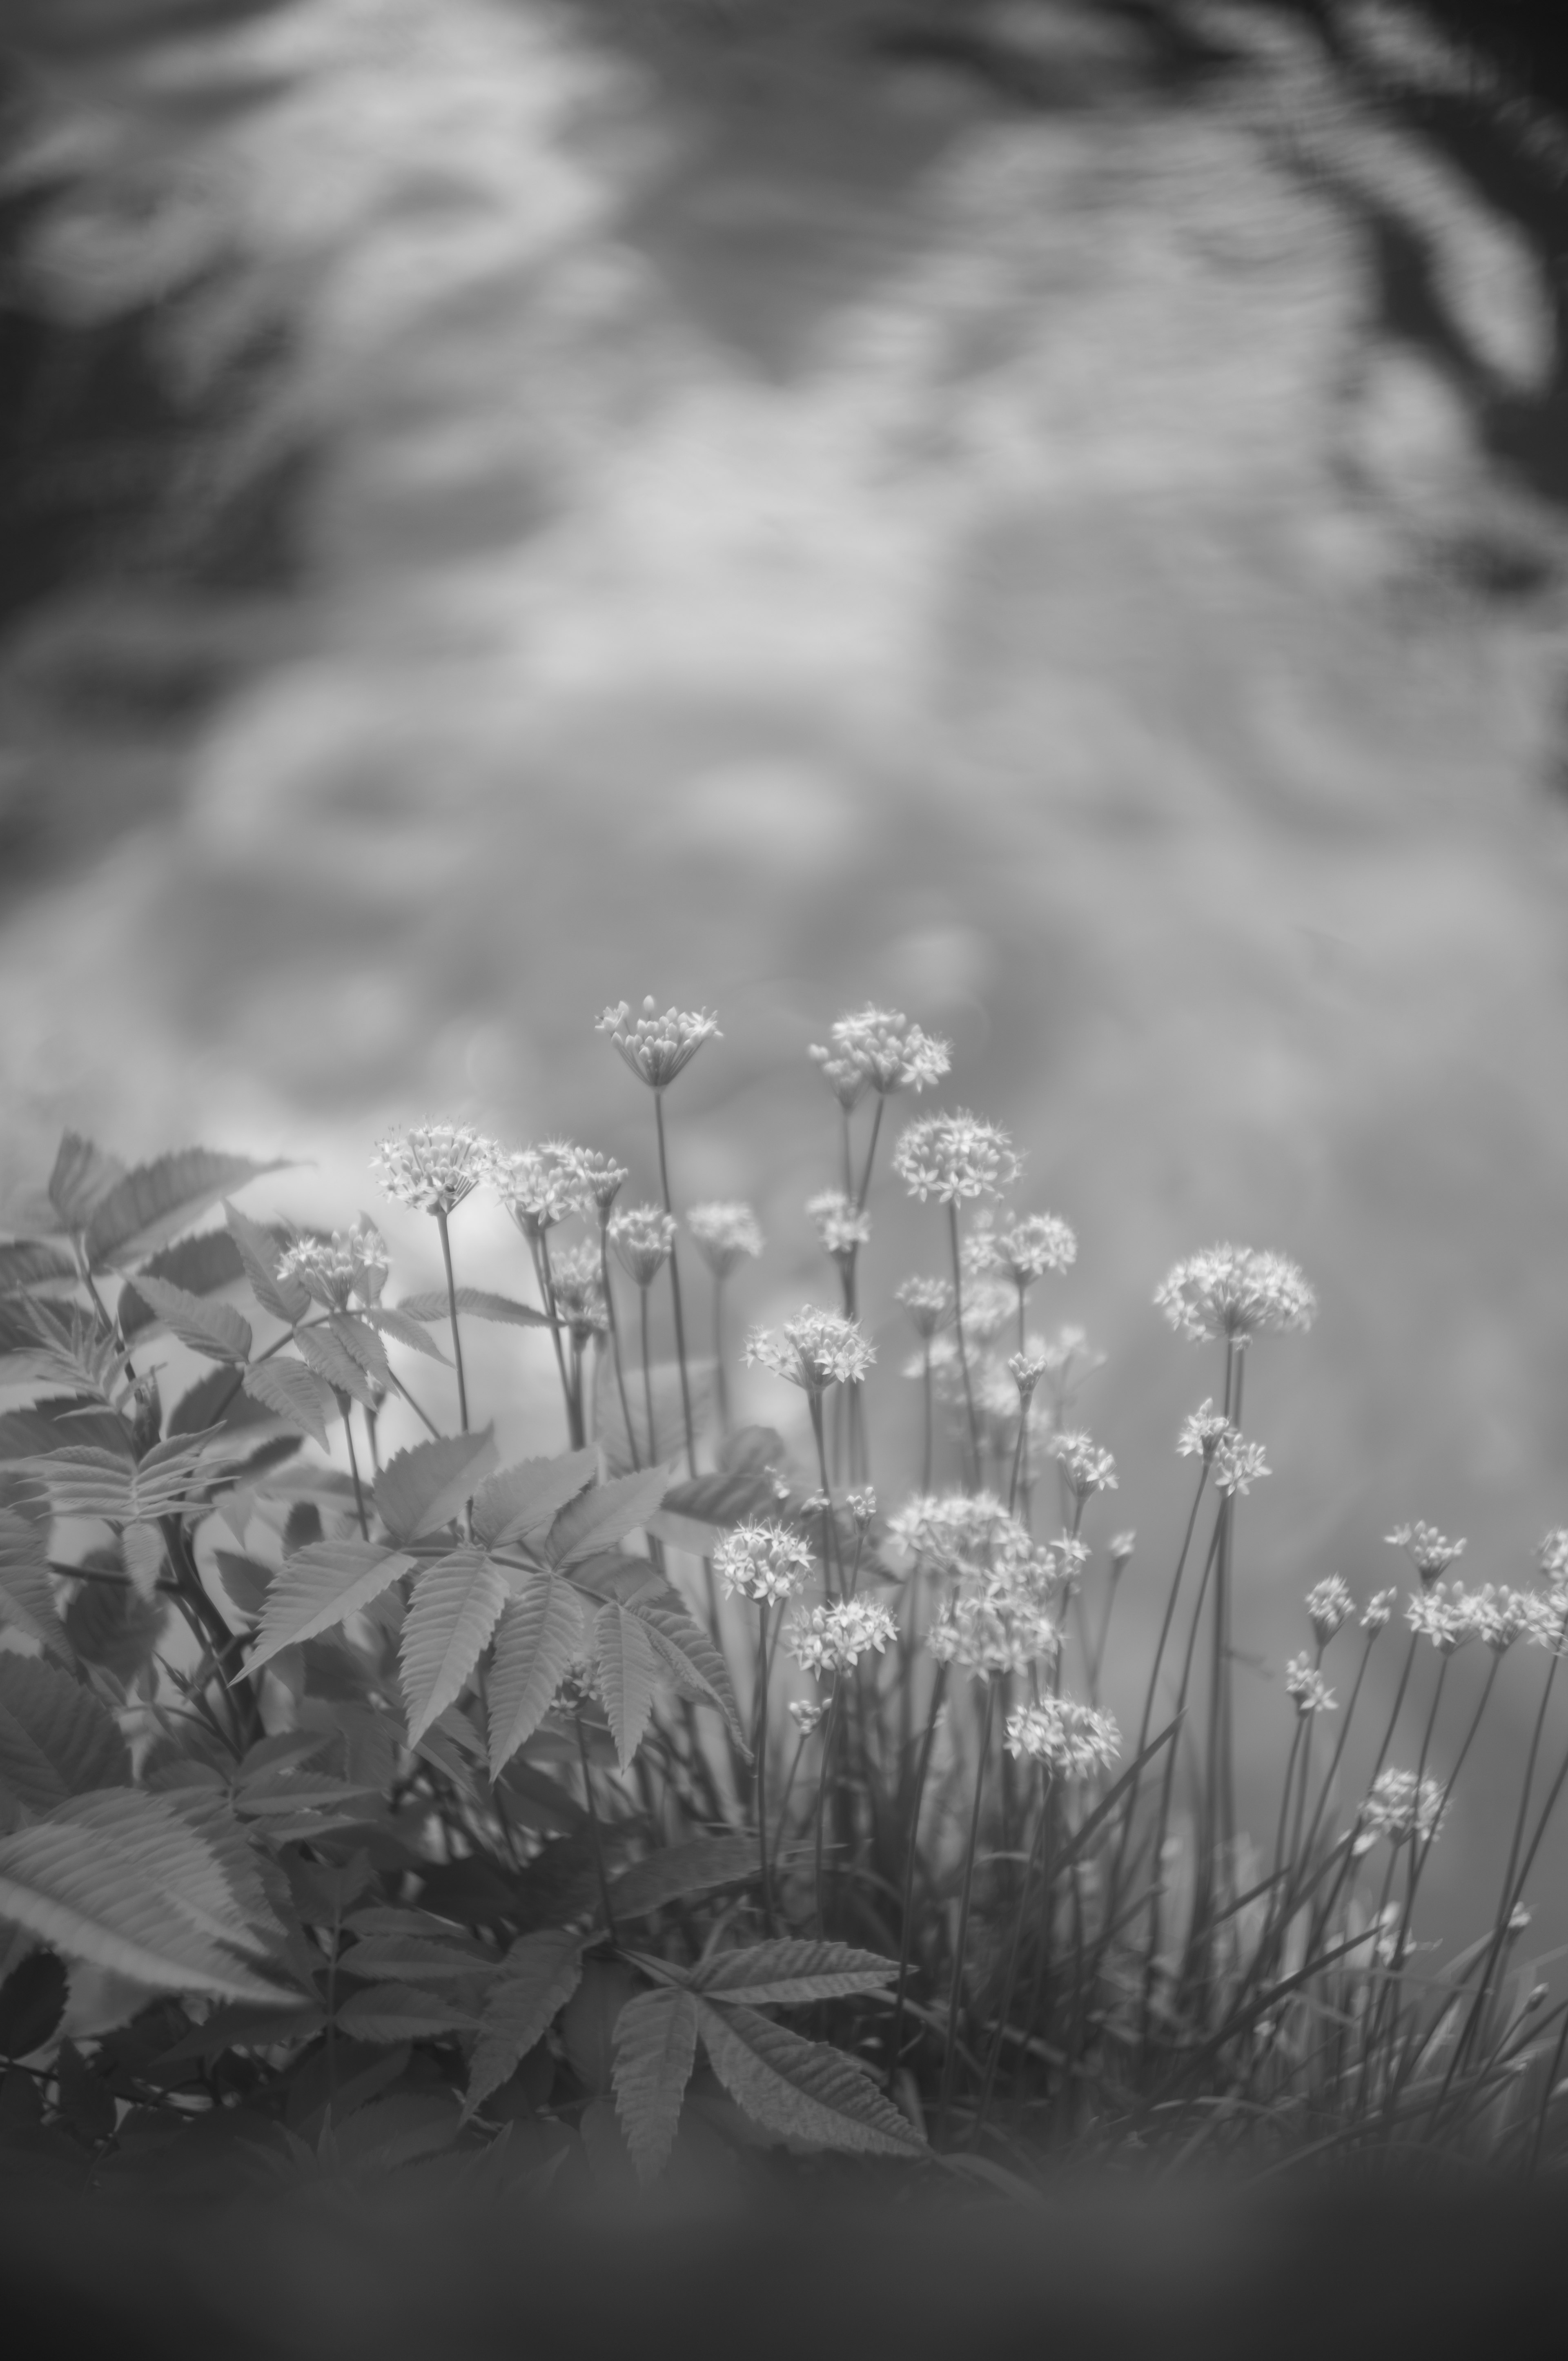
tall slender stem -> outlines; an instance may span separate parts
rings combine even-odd
[[[938,1665],[934,1682],[911,1803],[902,1898],[900,1950],[889,2049],[887,2088],[892,2089],[898,2063],[913,1930],[913,1891],[917,1851],[919,1821],[937,1726],[946,1691],[948,1667],[945,1662]]]
[[[444,1259],[458,1397],[460,1429],[465,1435],[470,1429],[465,1369],[460,1339],[456,1293],[449,1236],[448,1216],[445,1208],[438,1204],[434,1209]]]
[[[351,1419],[352,1400],[346,1394],[339,1393],[337,1399],[343,1421],[355,1499],[356,1518],[362,1540],[368,1540],[368,1526],[364,1495],[352,1430]]]
[[[608,1212],[600,1216],[600,1257],[601,1288],[605,1301],[607,1321],[611,1345],[612,1361],[620,1405],[626,1431],[628,1449],[633,1473],[639,1471],[641,1465],[630,1413],[625,1381],[620,1329],[615,1306],[608,1249]]]
[[[669,1268],[685,1448],[689,1475],[696,1476],[695,1433],[690,1395],[682,1297],[675,1245],[672,1237],[669,1257]],[[667,1162],[663,1089],[654,1092],[660,1181],[664,1213],[673,1214]]]
[[[970,1491],[978,1487],[981,1452],[977,1414],[973,1396],[967,1345],[964,1333],[962,1279],[957,1202],[953,1199],[948,1205],[950,1249],[955,1295],[955,1322],[967,1416],[969,1441],[967,1479]]]
[[[730,1428],[729,1399],[723,1331],[723,1307],[724,1272],[718,1271],[714,1276],[712,1298],[712,1330],[716,1389],[716,1404],[721,1437],[728,1439]]]
[[[995,1683],[987,1678],[985,1704],[980,1739],[973,1802],[964,1862],[946,2036],[946,2047],[938,2104],[937,2137],[939,2144],[945,2129],[956,2071],[958,2022],[960,2010],[974,1866],[995,1697]]]
[[[769,1605],[766,1599],[762,1600],[754,1745],[756,1763],[755,1789],[760,1870],[764,1930],[771,1938],[775,1930],[768,1852],[766,1792]]]
[[[591,1845],[606,1927],[612,1942],[619,1943],[619,1936],[611,1901],[602,1839],[582,1719],[582,1708],[580,1702],[574,1716],[590,1829]]]
[[[826,1801],[829,1786],[832,1747],[837,1727],[842,1680],[841,1675],[836,1676],[824,1733],[815,1817],[814,1846],[814,1890],[817,1930],[819,1938],[825,1934],[826,1925],[823,1888],[823,1854]]]

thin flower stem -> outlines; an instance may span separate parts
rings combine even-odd
[[[929,1336],[923,1338],[922,1391],[923,1419],[922,1433],[923,1437],[920,1488],[922,1495],[930,1495],[933,1467],[933,1379],[930,1342]]]
[[[1042,1806],[1024,1872],[1014,1925],[995,2035],[989,2054],[979,2103],[970,2136],[970,2145],[978,2147],[991,2103],[999,2062],[1008,2024],[1021,1953],[1023,1929],[1030,1901],[1030,1886],[1036,1870],[1041,1865],[1048,1814]]]
[[[766,1779],[767,1736],[769,1604],[764,1598],[761,1605],[761,1621],[754,1747],[756,1762],[755,1794],[762,1911],[765,1933],[772,1938],[775,1931],[767,1839]]]
[[[619,1945],[619,1935],[612,1905],[604,1852],[603,1840],[583,1725],[582,1706],[579,1701],[574,1716],[596,1872],[607,1929],[612,1942]]]
[[[352,1400],[347,1395],[339,1393],[337,1399],[344,1423],[345,1440],[355,1498],[356,1517],[362,1540],[368,1541],[368,1527],[365,1500],[352,1430],[351,1419]]]
[[[675,1245],[672,1237],[668,1258],[685,1448],[689,1475],[696,1476],[695,1433],[689,1385],[682,1297]],[[664,1213],[674,1215],[668,1174],[663,1089],[654,1092],[659,1171]]]
[[[898,2065],[913,1930],[913,1889],[917,1855],[920,1816],[938,1721],[946,1693],[948,1667],[945,1663],[938,1664],[934,1682],[911,1803],[902,1898],[900,1950],[891,2031],[886,2088],[892,2091]]]
[[[652,1381],[649,1323],[649,1290],[645,1286],[639,1289],[640,1345],[647,1433],[649,1466],[656,1465],[658,1454]]]
[[[583,1443],[580,1408],[575,1401],[569,1381],[562,1339],[562,1326],[554,1284],[547,1235],[529,1230],[526,1234],[549,1326],[568,1426],[568,1448],[580,1450]]]
[[[619,1323],[616,1313],[608,1251],[608,1212],[600,1216],[600,1255],[601,1286],[605,1300],[607,1319],[612,1351],[612,1360],[620,1406],[625,1426],[632,1472],[640,1471],[641,1464],[626,1388]]]
[[[863,1213],[866,1205],[885,1106],[885,1097],[880,1091],[877,1094],[868,1150],[859,1189],[855,1195],[856,1212]],[[848,1165],[846,1160],[846,1193],[849,1193]]]
[[[969,1455],[966,1472],[968,1488],[972,1491],[978,1488],[981,1458],[980,1438],[963,1323],[962,1274],[957,1202],[950,1199],[948,1207],[950,1250],[955,1292],[955,1322],[966,1409],[969,1440]]]
[[[945,2056],[938,2102],[936,2145],[940,2146],[946,2127],[957,2065],[958,2022],[960,2010],[974,1866],[995,1697],[995,1684],[988,1678],[975,1778],[974,1795],[964,1861],[947,2026]]]
[[[814,1892],[817,1931],[819,1938],[825,1935],[826,1924],[823,1884],[823,1856],[826,1800],[829,1784],[832,1747],[836,1732],[842,1682],[842,1675],[836,1676],[824,1732],[814,1822]]]
[[[728,1376],[723,1331],[723,1306],[724,1275],[721,1271],[714,1275],[712,1299],[712,1327],[716,1390],[716,1405],[721,1437],[727,1440],[731,1431]]]
[[[438,1203],[434,1209],[442,1249],[448,1297],[450,1322],[458,1397],[460,1430],[465,1435],[470,1430],[465,1369],[461,1345],[453,1260],[450,1245],[448,1216],[444,1208]]]

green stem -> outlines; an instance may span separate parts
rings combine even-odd
[[[352,1431],[351,1420],[352,1403],[350,1397],[341,1392],[336,1397],[343,1420],[355,1498],[356,1517],[362,1540],[368,1541],[368,1526],[364,1494]]]
[[[767,1839],[766,1782],[769,1604],[764,1598],[761,1604],[761,1625],[754,1746],[756,1761],[756,1799],[759,1858],[764,1930],[771,1938],[775,1931]]]
[[[944,1662],[938,1665],[934,1682],[912,1798],[902,1898],[900,1950],[889,2049],[887,2089],[892,2090],[898,2064],[913,1931],[913,1891],[921,1810],[938,1721],[946,1691],[948,1666]]]
[[[686,1456],[689,1475],[696,1476],[695,1434],[689,1387],[682,1298],[675,1246],[672,1237],[669,1257],[669,1267]],[[654,1096],[660,1179],[664,1213],[673,1214],[668,1172],[662,1090],[655,1090]]]
[[[455,1279],[449,1235],[448,1216],[445,1208],[438,1204],[433,1208],[442,1248],[448,1298],[450,1323],[458,1394],[460,1430],[465,1434],[470,1430],[465,1370],[462,1354]]]
[[[639,1472],[641,1464],[626,1389],[620,1329],[615,1308],[608,1249],[608,1212],[600,1217],[600,1247],[601,1286],[605,1300],[607,1319],[612,1351],[612,1360],[620,1405],[625,1426],[632,1472]]]
[[[995,1696],[995,1684],[988,1679],[975,1781],[974,1797],[965,1854],[946,2037],[946,2046],[938,2103],[937,2144],[940,2144],[946,2127],[957,2063],[957,2033],[961,2000],[974,1867]]]
[[[971,1492],[978,1487],[981,1455],[978,1420],[974,1403],[963,1321],[962,1279],[957,1202],[950,1199],[948,1207],[950,1249],[955,1291],[955,1323],[966,1409],[970,1448],[967,1470],[968,1487]]]

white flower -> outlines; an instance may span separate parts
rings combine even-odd
[[[1004,1674],[1022,1675],[1037,1663],[1054,1659],[1061,1642],[1058,1630],[1047,1611],[1024,1594],[1003,1587],[991,1586],[963,1590],[947,1600],[927,1634],[927,1647],[936,1659],[988,1677]]]
[[[596,1030],[609,1034],[626,1064],[652,1089],[662,1091],[680,1073],[707,1040],[722,1038],[714,1016],[706,1011],[684,1011],[672,1007],[660,1015],[651,994],[643,1000],[641,1016],[629,1022],[630,1006],[625,1001],[606,1009],[596,1023]]]
[[[710,1201],[691,1207],[686,1213],[686,1226],[695,1244],[716,1278],[724,1279],[744,1259],[759,1257],[763,1249],[763,1236],[753,1210],[746,1203],[736,1201]]]
[[[758,1327],[748,1337],[744,1355],[748,1364],[758,1363],[813,1395],[819,1395],[830,1383],[861,1384],[874,1358],[874,1350],[853,1320],[807,1305],[777,1334]]]
[[[1097,1446],[1086,1432],[1067,1432],[1053,1436],[1049,1450],[1060,1464],[1069,1490],[1081,1502],[1103,1490],[1118,1488],[1113,1455]]]
[[[1135,1551],[1135,1530],[1128,1529],[1113,1536],[1108,1545],[1108,1552],[1113,1569],[1119,1571],[1129,1561]]]
[[[1337,1574],[1320,1581],[1306,1596],[1306,1609],[1316,1639],[1321,1646],[1325,1646],[1354,1612],[1354,1602],[1348,1587]]]
[[[1537,1554],[1537,1564],[1555,1592],[1568,1589],[1568,1527],[1555,1528],[1544,1536]]]
[[[1356,1850],[1365,1850],[1381,1836],[1397,1846],[1409,1840],[1414,1833],[1423,1844],[1433,1841],[1440,1831],[1446,1806],[1445,1792],[1436,1780],[1423,1777],[1418,1782],[1415,1772],[1391,1768],[1379,1773],[1360,1812],[1361,1832]]]
[[[842,1102],[851,1107],[868,1086],[884,1096],[909,1087],[917,1093],[947,1074],[950,1062],[950,1045],[928,1035],[900,1013],[870,1007],[837,1020],[830,1028],[830,1047],[812,1045],[810,1053]]]
[[[1336,1701],[1324,1678],[1302,1653],[1288,1661],[1286,1669],[1286,1689],[1300,1714],[1307,1715],[1337,1709]]]
[[[1420,1521],[1398,1525],[1386,1538],[1387,1544],[1404,1549],[1424,1584],[1438,1580],[1464,1553],[1466,1545],[1464,1539],[1450,1540],[1434,1527]]]
[[[629,1177],[628,1169],[596,1150],[580,1150],[579,1168],[584,1191],[602,1218],[608,1215],[620,1191]]]
[[[921,1118],[905,1129],[894,1152],[893,1166],[913,1196],[923,1202],[933,1192],[944,1203],[1000,1194],[1018,1175],[1022,1161],[1005,1130],[964,1110]]]
[[[589,1199],[583,1151],[569,1142],[552,1140],[516,1152],[497,1156],[488,1178],[506,1209],[525,1236],[536,1241],[549,1228],[587,1209]]]
[[[787,1598],[809,1578],[815,1564],[811,1551],[797,1533],[774,1521],[748,1520],[722,1536],[712,1559],[728,1598],[738,1590],[757,1604],[764,1605]]]
[[[641,1205],[612,1214],[607,1226],[609,1242],[628,1274],[641,1289],[649,1287],[669,1257],[677,1228],[675,1218],[656,1206]]]
[[[877,1512],[877,1495],[873,1487],[866,1486],[850,1489],[846,1496],[846,1503],[854,1524],[862,1532],[869,1528]]]
[[[1247,1440],[1233,1429],[1216,1446],[1212,1463],[1212,1480],[1217,1488],[1228,1495],[1247,1495],[1253,1482],[1267,1476],[1271,1472],[1264,1456],[1264,1447],[1260,1443]]]
[[[556,1252],[552,1260],[550,1276],[556,1304],[577,1343],[586,1344],[592,1337],[606,1332],[608,1326],[598,1247],[591,1243]]]
[[[384,1239],[366,1220],[357,1220],[347,1232],[333,1231],[330,1242],[316,1238],[300,1238],[280,1259],[279,1276],[298,1278],[314,1301],[332,1311],[344,1311],[355,1293],[366,1306],[378,1304],[389,1268]]]
[[[836,1676],[851,1672],[861,1656],[869,1651],[881,1653],[897,1632],[894,1617],[884,1606],[864,1599],[853,1598],[797,1612],[785,1628],[784,1645],[802,1668],[817,1675]]]
[[[1085,1777],[1113,1763],[1120,1752],[1120,1732],[1113,1717],[1084,1704],[1066,1698],[1050,1698],[1015,1709],[1006,1717],[1004,1743],[1014,1758],[1025,1754],[1046,1764],[1052,1773],[1066,1777]]]
[[[955,1580],[982,1580],[999,1565],[1018,1560],[1035,1546],[1027,1531],[995,1495],[952,1493],[938,1496],[916,1496],[888,1520],[888,1540],[940,1577]]]
[[[1396,1587],[1389,1587],[1374,1594],[1361,1616],[1361,1629],[1375,1631],[1382,1630],[1389,1621],[1398,1596]]]
[[[894,1298],[906,1312],[918,1335],[928,1341],[953,1313],[954,1297],[950,1281],[938,1278],[910,1277],[894,1289]],[[916,1375],[923,1365],[916,1364]]]
[[[425,1123],[389,1136],[379,1142],[370,1166],[385,1196],[412,1208],[444,1215],[451,1213],[490,1172],[499,1152],[494,1141],[466,1126]]]
[[[1212,1398],[1206,1398],[1196,1411],[1189,1415],[1181,1429],[1177,1446],[1178,1455],[1201,1455],[1206,1463],[1212,1462],[1219,1444],[1236,1432],[1229,1419],[1213,1409]]]
[[[1298,1267],[1279,1254],[1221,1244],[1179,1262],[1157,1289],[1154,1300],[1174,1329],[1193,1341],[1222,1337],[1240,1345],[1263,1330],[1304,1330],[1310,1325],[1316,1308],[1315,1295]]]
[[[836,1189],[817,1193],[807,1201],[805,1210],[814,1224],[822,1250],[834,1259],[851,1261],[859,1248],[870,1241],[871,1219],[850,1196]]]
[[[1003,1272],[1017,1290],[1025,1290],[1047,1273],[1064,1271],[1076,1260],[1077,1242],[1070,1226],[1055,1215],[1044,1212],[1013,1220],[1005,1228],[986,1230],[990,1251],[989,1268]]]
[[[811,1735],[819,1726],[825,1717],[827,1707],[819,1702],[796,1699],[790,1702],[788,1711],[803,1737]]]
[[[1021,1402],[1027,1404],[1031,1400],[1040,1378],[1046,1373],[1047,1362],[1044,1355],[1021,1352],[1011,1355],[1006,1365],[1014,1380]]]
[[[1462,1590],[1450,1598],[1443,1584],[1439,1582],[1409,1596],[1405,1617],[1413,1633],[1429,1640],[1442,1653],[1452,1654],[1476,1634],[1476,1627]]]

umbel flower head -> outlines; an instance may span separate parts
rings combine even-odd
[[[744,1260],[760,1257],[763,1249],[763,1235],[751,1205],[738,1201],[710,1201],[690,1207],[685,1217],[687,1229],[698,1251],[717,1279],[725,1278]]]
[[[1027,1530],[996,1496],[983,1491],[971,1495],[954,1491],[941,1496],[916,1495],[888,1520],[888,1539],[941,1579],[982,1582],[997,1570],[1025,1557],[1035,1547]]]
[[[302,1237],[281,1258],[279,1277],[297,1277],[315,1302],[331,1311],[343,1311],[356,1293],[366,1306],[378,1303],[389,1268],[386,1246],[378,1232],[362,1217],[346,1232],[334,1231],[329,1241]]]
[[[1463,1538],[1451,1540],[1422,1521],[1398,1525],[1386,1538],[1387,1544],[1404,1549],[1423,1584],[1431,1584],[1443,1576],[1464,1553],[1467,1543]]]
[[[1354,1601],[1346,1585],[1337,1574],[1321,1581],[1306,1595],[1306,1609],[1314,1636],[1320,1646],[1326,1646],[1354,1612]]]
[[[1264,1330],[1306,1330],[1317,1311],[1315,1295],[1297,1265],[1279,1254],[1223,1243],[1179,1262],[1157,1289],[1154,1301],[1176,1331],[1195,1342],[1218,1337],[1241,1346]]]
[[[569,1142],[551,1140],[513,1153],[496,1156],[489,1177],[501,1202],[525,1237],[536,1241],[547,1229],[585,1210],[588,1200],[583,1151]]]
[[[1060,1633],[1048,1610],[1023,1587],[993,1582],[981,1587],[965,1587],[947,1599],[927,1634],[927,1650],[936,1660],[987,1678],[1006,1675],[1022,1675],[1036,1664],[1053,1660],[1060,1646]]]
[[[806,1202],[805,1210],[814,1224],[822,1251],[839,1263],[851,1262],[860,1247],[869,1242],[871,1235],[871,1217],[856,1204],[855,1200],[837,1189],[817,1193]]]
[[[641,1205],[612,1214],[608,1226],[609,1241],[628,1274],[641,1289],[650,1287],[670,1255],[677,1226],[674,1216],[652,1205]]]
[[[965,1245],[966,1268],[999,1272],[1023,1292],[1048,1272],[1060,1272],[1070,1267],[1077,1256],[1077,1240],[1069,1225],[1053,1214],[1043,1213],[1011,1220],[999,1227],[982,1213]]]
[[[705,1010],[685,1011],[673,1007],[660,1014],[651,994],[643,999],[641,1015],[631,1020],[628,1002],[607,1007],[596,1023],[596,1029],[609,1036],[626,1064],[652,1089],[662,1092],[684,1069],[707,1040],[722,1038],[714,1016]]]
[[[918,1093],[945,1076],[950,1065],[950,1045],[928,1035],[901,1013],[871,1007],[836,1020],[830,1029],[830,1046],[813,1045],[809,1052],[844,1107],[851,1110],[869,1088],[884,1096],[907,1088]]]
[[[766,1605],[787,1598],[811,1576],[814,1562],[810,1549],[795,1531],[772,1520],[748,1520],[726,1533],[716,1549],[713,1562],[728,1598],[738,1590],[756,1604]]]
[[[579,1346],[608,1331],[608,1319],[602,1289],[599,1248],[590,1243],[555,1253],[551,1268],[551,1280],[558,1310]]]
[[[499,1152],[494,1141],[467,1126],[440,1123],[419,1125],[388,1136],[379,1142],[370,1166],[383,1194],[394,1201],[433,1214],[448,1214],[489,1176]]]
[[[927,1342],[953,1314],[954,1298],[951,1283],[944,1279],[917,1277],[907,1278],[894,1289],[894,1298],[906,1312],[918,1335]]]
[[[1120,1728],[1112,1715],[1069,1698],[1046,1698],[1037,1704],[1019,1708],[1007,1715],[1004,1741],[1009,1753],[1042,1763],[1052,1774],[1080,1779],[1108,1767],[1119,1757]]]
[[[1364,1851],[1383,1836],[1397,1847],[1415,1836],[1423,1845],[1433,1841],[1440,1831],[1446,1806],[1445,1790],[1434,1778],[1419,1778],[1410,1770],[1389,1768],[1380,1773],[1361,1808],[1359,1830],[1354,1850]]]
[[[1336,1701],[1323,1676],[1310,1662],[1304,1653],[1288,1661],[1286,1669],[1286,1688],[1299,1713],[1304,1716],[1337,1710]]]
[[[1221,1440],[1214,1452],[1212,1463],[1212,1480],[1217,1489],[1228,1495],[1247,1495],[1253,1482],[1271,1474],[1261,1444],[1245,1438],[1234,1430]]]
[[[627,1169],[598,1151],[583,1150],[579,1152],[580,1173],[586,1197],[595,1206],[602,1221],[608,1217],[617,1196],[630,1176]]]
[[[1539,1593],[1489,1585],[1465,1596],[1465,1608],[1474,1631],[1499,1657],[1521,1636],[1527,1636],[1530,1644],[1554,1648],[1562,1635],[1563,1617],[1560,1608]]]
[[[756,1327],[748,1336],[744,1356],[748,1365],[758,1363],[816,1398],[833,1383],[861,1384],[876,1356],[855,1321],[808,1305],[777,1332]]]
[[[1450,1596],[1447,1586],[1441,1581],[1426,1585],[1409,1598],[1405,1618],[1414,1634],[1428,1639],[1442,1654],[1451,1654],[1478,1635],[1482,1625],[1474,1611],[1470,1597],[1457,1584]]]
[[[1003,1128],[962,1110],[921,1117],[905,1130],[894,1150],[893,1166],[912,1195],[923,1202],[932,1192],[944,1203],[998,1195],[1018,1177],[1023,1162]]]
[[[1177,1446],[1178,1455],[1201,1455],[1206,1463],[1212,1462],[1220,1444],[1236,1432],[1230,1420],[1213,1409],[1212,1398],[1206,1398],[1196,1411],[1190,1414],[1181,1429]]]
[[[1101,1491],[1118,1488],[1113,1455],[1097,1445],[1086,1432],[1069,1432],[1057,1433],[1051,1440],[1050,1451],[1060,1466],[1069,1492],[1081,1503]]]
[[[784,1630],[784,1645],[798,1664],[817,1676],[837,1676],[851,1672],[861,1655],[870,1651],[881,1653],[897,1631],[894,1617],[884,1606],[858,1598],[797,1611]]]

